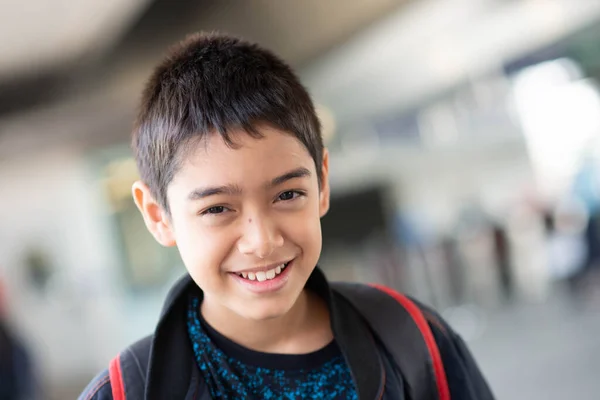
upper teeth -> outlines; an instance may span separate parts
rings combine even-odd
[[[239,273],[242,277],[250,280],[257,280],[260,282],[273,279],[282,272],[286,265],[285,263],[266,271],[250,272],[246,273],[246,272]]]

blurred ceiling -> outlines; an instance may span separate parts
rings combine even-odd
[[[297,68],[347,40],[353,34],[408,2],[408,0],[301,0],[250,0],[246,1],[234,0],[77,0],[31,1],[3,0],[0,4],[0,31],[4,39],[0,44],[0,115],[21,111],[103,85],[103,79],[126,66],[151,64],[162,54],[167,46],[190,32],[215,29],[239,35],[258,42],[280,54]]]
[[[85,0],[76,1],[64,0],[42,1],[28,1],[4,0],[1,4],[0,29],[3,39],[0,43],[0,79],[9,79],[13,76],[33,72],[37,70],[55,67],[75,59],[99,53],[112,43],[119,39],[144,8],[148,7],[149,0],[105,0],[101,1]]]
[[[597,29],[581,34],[575,34],[586,28],[600,25],[600,0],[430,0],[413,2],[401,11],[364,30],[358,39],[345,43],[323,56],[302,71],[302,78],[317,102],[329,106],[341,127],[347,128],[356,126],[362,132],[369,131],[361,123],[377,117],[398,116],[419,104],[430,102],[460,86],[472,86],[478,79],[493,74],[499,74],[508,65],[534,54],[539,57],[540,50],[550,46],[553,50],[541,56],[549,59],[572,56],[584,60],[588,71],[597,70],[600,77],[600,52]]]
[[[37,0],[32,4],[16,3],[0,8],[0,32],[4,38],[0,61],[0,158],[19,154],[20,149],[42,148],[59,143],[93,147],[126,141],[140,91],[150,71],[169,45],[191,32],[216,29],[245,37],[274,50],[297,68],[316,102],[327,107],[346,135],[349,128],[366,133],[364,122],[377,116],[396,115],[461,84],[469,84],[483,74],[497,70],[542,48],[556,45],[584,27],[600,22],[600,0],[580,0],[216,0],[95,0],[80,0],[67,6],[66,0],[55,0],[50,7]],[[600,49],[595,31],[579,35],[575,46],[569,45],[585,62],[586,69],[600,76]],[[559,53],[563,55],[565,46],[560,45]]]

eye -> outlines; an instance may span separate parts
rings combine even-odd
[[[304,193],[300,191],[294,190],[291,190],[283,192],[278,196],[277,200],[282,201],[289,201],[304,195]]]
[[[212,215],[221,214],[229,210],[227,207],[223,206],[213,206],[201,212],[201,215]]]

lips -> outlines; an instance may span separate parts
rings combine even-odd
[[[285,262],[265,270],[264,269],[256,271],[240,272],[235,274],[241,277],[248,280],[253,281],[263,282],[267,280],[272,280],[284,271],[287,266],[290,262]]]
[[[287,262],[265,266],[261,268],[257,268],[238,272],[230,272],[229,275],[233,280],[239,284],[245,289],[256,294],[274,293],[282,289],[287,283],[290,277],[290,271],[294,268],[295,258]]]

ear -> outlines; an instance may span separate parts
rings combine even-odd
[[[172,223],[168,214],[153,197],[149,188],[146,184],[141,181],[136,181],[132,187],[132,193],[135,204],[141,213],[147,228],[154,237],[158,243],[166,247],[175,246],[176,244]]]
[[[329,209],[330,203],[330,198],[329,173],[329,154],[327,149],[325,148],[323,152],[323,159],[321,169],[321,187],[319,197],[319,207],[320,217],[325,216]]]

